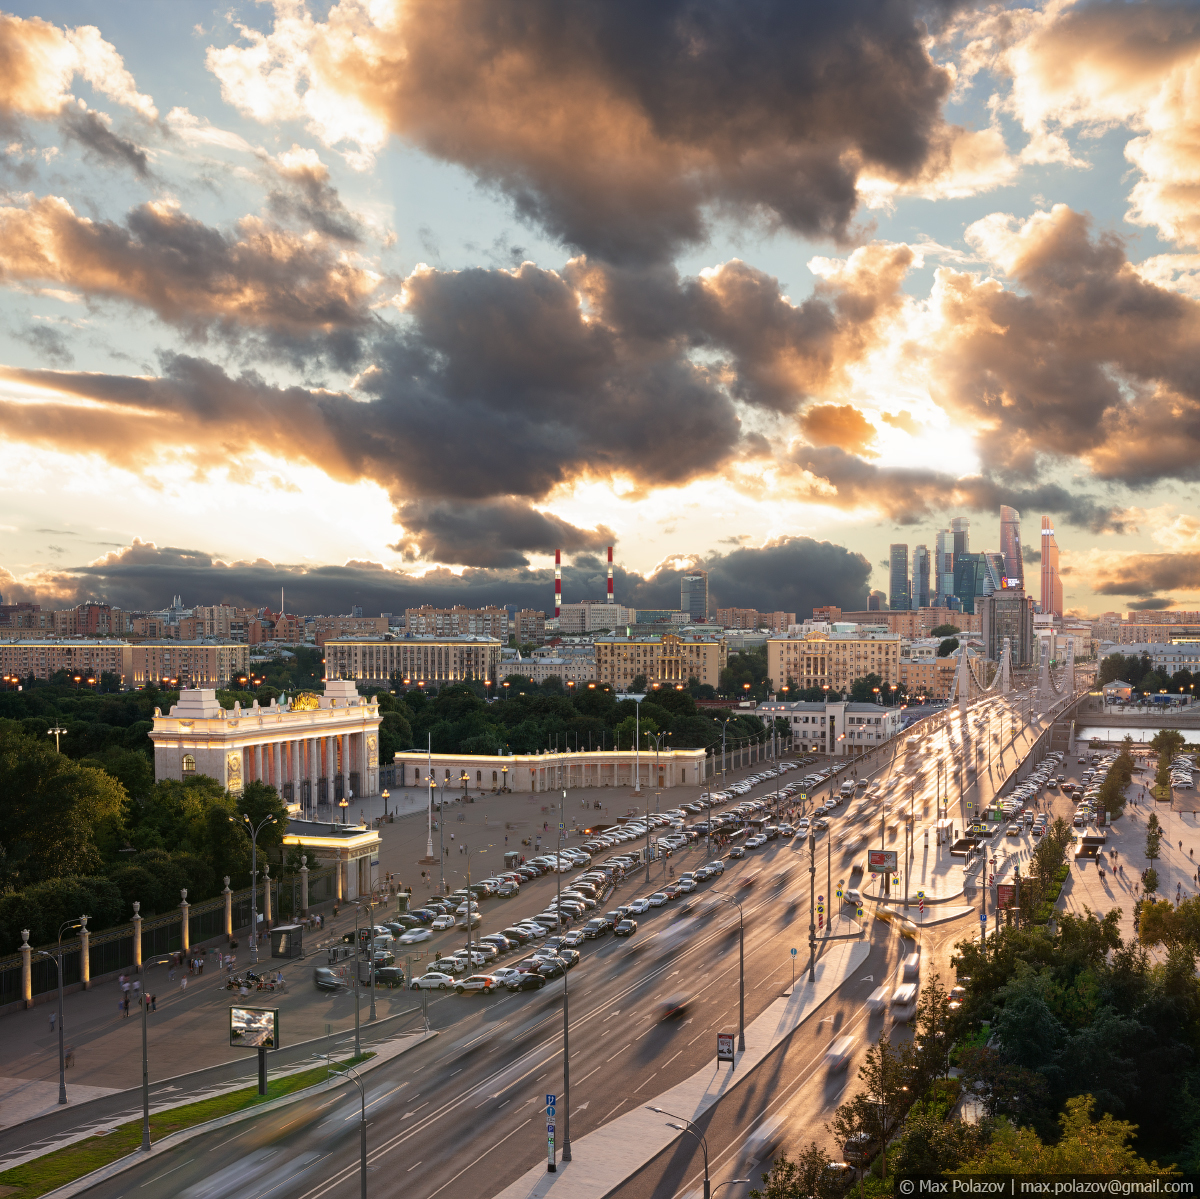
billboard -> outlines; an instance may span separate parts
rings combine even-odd
[[[997,895],[997,906],[1001,909],[1008,908],[1016,906],[1016,888],[1015,884],[996,883]]]
[[[868,850],[868,872],[877,874],[895,873],[898,869],[898,851],[892,850]]]
[[[719,1033],[717,1036],[717,1048],[718,1046],[717,1058],[718,1062],[734,1062],[735,1058],[734,1053],[734,1033]]]
[[[248,1008],[235,1006],[230,1008],[230,1045],[234,1047],[260,1049],[274,1049],[278,1047],[279,1039],[278,1032],[279,1008]]]

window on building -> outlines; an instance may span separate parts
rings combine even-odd
[[[193,755],[185,754],[182,760],[182,772],[186,775],[196,773],[196,761]]]

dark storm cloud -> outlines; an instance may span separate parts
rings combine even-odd
[[[955,417],[983,427],[986,456],[1000,469],[1036,477],[1048,457],[1079,457],[1101,478],[1141,488],[1167,477],[1200,479],[1200,379],[1194,367],[1200,352],[1200,303],[1143,279],[1127,261],[1122,240],[1109,233],[1093,234],[1090,218],[1061,205],[1018,226],[998,214],[969,228],[968,238],[1019,285],[1010,290],[980,276],[941,270],[934,296],[946,333],[939,342],[933,395]]]
[[[113,133],[101,114],[92,110],[73,109],[66,110],[61,119],[61,125],[68,138],[78,142],[88,154],[111,164],[127,166],[142,178],[149,176],[148,156],[146,150],[130,140]]]
[[[58,196],[29,199],[23,207],[0,207],[0,277],[23,282],[53,282],[77,289],[91,298],[120,300],[147,307],[163,320],[194,332],[223,327],[236,337],[245,328],[293,337],[321,335],[365,328],[371,320],[368,304],[379,277],[346,261],[339,250],[320,237],[296,235],[247,216],[234,234],[205,225],[166,202],[150,202],[129,211],[124,224],[84,219]]]
[[[1162,610],[1174,606],[1175,601],[1168,597],[1153,597],[1148,599],[1128,602],[1126,606],[1131,610]]]
[[[0,404],[0,424],[10,436],[105,455],[113,462],[134,466],[160,443],[165,422],[183,434],[194,459],[208,467],[255,448],[312,463],[339,480],[373,479],[398,505],[405,554],[441,561],[488,567],[523,564],[527,551],[604,545],[607,534],[554,525],[530,505],[585,477],[633,482],[640,488],[677,485],[719,470],[737,457],[769,450],[762,436],[744,437],[739,400],[777,412],[795,409],[874,334],[876,315],[890,307],[904,269],[887,250],[876,272],[871,254],[799,308],[788,304],[776,280],[734,263],[684,282],[669,267],[636,272],[575,261],[561,274],[525,263],[517,270],[417,271],[404,282],[404,325],[374,332],[369,365],[359,372],[358,397],[316,389],[272,387],[251,371],[236,377],[198,356],[166,355],[159,379],[79,373],[5,372],[30,384],[108,403],[108,410],[74,408],[65,427],[61,405]],[[466,510],[479,502],[491,506],[474,518]]]
[[[412,561],[422,556],[435,561],[468,561],[477,566],[499,569],[528,566],[528,552],[546,553],[559,548],[567,552],[610,545],[615,539],[611,531],[603,527],[596,530],[581,529],[553,515],[537,511],[521,501],[509,500],[472,504],[412,502],[401,505],[396,514],[411,539],[390,547]]]
[[[135,541],[91,564],[48,572],[38,581],[4,582],[4,592],[59,605],[97,598],[133,611],[160,608],[176,593],[188,604],[227,603],[254,607],[277,601],[280,587],[285,587],[287,609],[310,614],[342,614],[358,603],[368,614],[426,604],[479,606],[511,603],[548,612],[553,606],[553,569],[468,569],[459,574],[438,567],[420,577],[372,563],[350,562],[340,566],[304,567],[266,561],[226,562],[208,553]],[[864,607],[869,566],[861,556],[830,543],[798,537],[759,549],[744,548],[706,559],[714,604],[808,613],[813,604],[834,603],[847,608]],[[617,600],[625,605],[679,609],[681,570],[663,570],[648,577],[619,568],[615,572]],[[563,596],[568,602],[605,597],[605,567],[599,557],[585,553],[563,567]]]
[[[929,58],[922,6],[905,0],[851,0],[835,5],[779,0],[585,0],[566,6],[523,0],[497,5],[484,0],[450,0],[409,8],[377,26],[342,13],[336,37],[316,32],[320,77],[308,80],[332,102],[344,94],[382,116],[394,132],[440,158],[458,163],[509,198],[521,215],[567,243],[610,261],[666,260],[684,244],[702,240],[711,209],[817,236],[848,237],[857,205],[857,180],[864,171],[901,183],[914,180],[943,159],[959,131],[946,126],[940,111],[953,77]],[[247,76],[262,69],[258,62],[237,63],[239,49],[209,52],[228,99],[250,109]]]
[[[903,468],[877,466],[836,447],[800,446],[789,455],[790,463],[814,477],[806,498],[846,508],[881,508],[889,518],[903,525],[917,524],[951,508],[993,512],[1003,503],[1022,511],[1060,514],[1069,523],[1097,533],[1132,531],[1132,519],[1127,511],[1057,484],[1011,485],[986,475],[960,477],[923,467]]]
[[[1158,598],[1154,593],[1171,590],[1200,591],[1200,552],[1158,554],[1127,554],[1101,560],[1094,572],[1093,590],[1103,595],[1133,595]]]

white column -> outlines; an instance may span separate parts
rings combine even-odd
[[[306,743],[306,748],[308,771],[310,786],[310,796],[311,812],[315,815],[317,799],[317,781],[319,774],[319,741],[315,738],[307,738]]]
[[[260,743],[252,747],[253,762],[252,771],[254,781],[259,781],[262,777],[262,747]]]

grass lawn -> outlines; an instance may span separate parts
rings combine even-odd
[[[141,1118],[117,1127],[110,1133],[81,1140],[19,1166],[0,1172],[0,1195],[17,1199],[33,1199],[139,1149],[142,1138]],[[150,1116],[151,1141],[155,1142],[175,1132],[250,1108],[321,1082],[328,1076],[327,1066],[320,1066],[268,1082],[267,1095],[259,1096],[256,1085]],[[333,1063],[337,1067],[353,1066],[373,1056],[368,1053]]]

